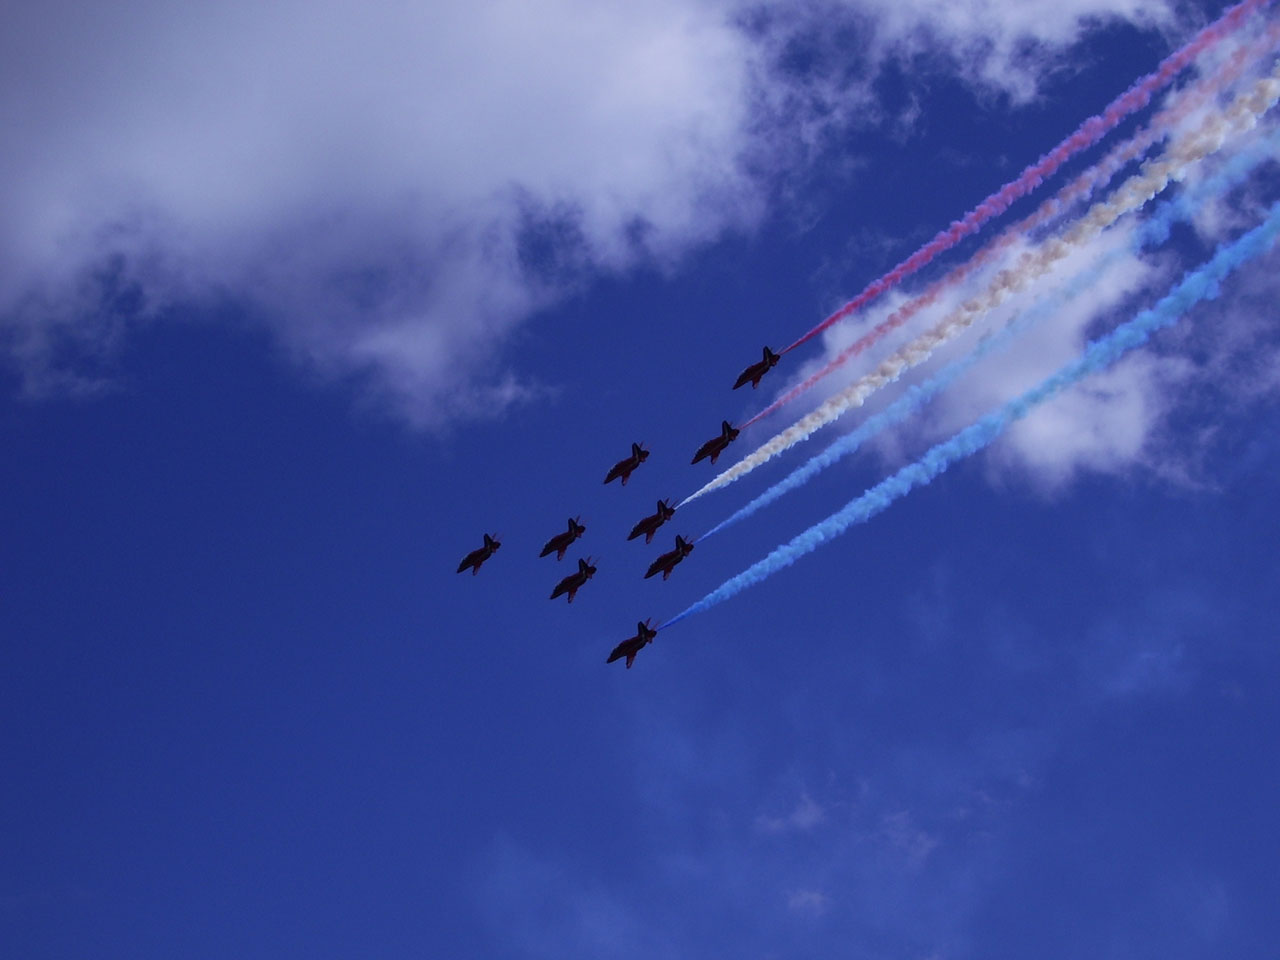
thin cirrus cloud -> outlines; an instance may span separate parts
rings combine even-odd
[[[9,134],[0,172],[7,186],[0,233],[0,343],[28,395],[100,386],[95,364],[141,320],[231,309],[265,326],[303,364],[336,377],[357,377],[409,422],[427,426],[496,413],[529,395],[531,386],[500,366],[499,349],[515,326],[597,272],[621,272],[644,260],[676,264],[683,253],[733,230],[751,228],[769,208],[783,164],[802,164],[820,152],[824,131],[874,119],[870,86],[879,62],[905,52],[941,51],[966,79],[1025,97],[1038,68],[1024,50],[1066,48],[1098,17],[1167,22],[1164,2],[968,5],[941,18],[933,3],[797,3],[771,8],[768,17],[739,0],[670,0],[641,4],[555,0],[532,7],[507,0],[473,4],[234,2],[194,9],[147,0],[108,4],[57,0],[17,7],[0,42],[0,111]],[[834,67],[799,77],[781,66],[787,46],[813,36],[834,17],[855,20],[869,40],[856,77]],[[553,264],[530,263],[525,244],[532,232],[550,244]],[[1027,5],[1052,11],[1050,16],[1028,16]]]

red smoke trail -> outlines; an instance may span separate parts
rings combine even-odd
[[[800,346],[841,320],[978,229],[990,219],[1004,212],[1011,203],[1030,192],[1074,154],[1091,146],[1129,115],[1148,104],[1153,94],[1168,83],[1197,56],[1234,30],[1248,15],[1269,4],[1272,0],[1243,0],[1205,28],[1191,41],[1165,59],[1156,70],[1133,85],[1099,114],[1084,121],[1078,129],[1016,179],[1007,184],[887,273],[867,286],[862,292],[783,350],[784,354]]]
[[[1236,80],[1247,65],[1280,43],[1280,22],[1274,22],[1258,40],[1238,49],[1217,72],[1200,84],[1191,88],[1173,105],[1159,113],[1148,126],[1109,154],[1094,167],[1083,173],[1029,216],[1010,227],[966,262],[954,268],[915,297],[898,308],[879,324],[842,350],[821,368],[742,424],[749,427],[798,397],[843,365],[907,322],[921,310],[935,302],[941,294],[993,260],[1016,241],[1059,214],[1071,204],[1100,188],[1128,163],[1143,154],[1172,128]]]

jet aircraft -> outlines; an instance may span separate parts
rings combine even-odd
[[[550,595],[550,599],[554,599],[567,592],[569,604],[573,601],[575,594],[596,572],[596,566],[591,565],[588,559],[578,559],[578,572],[567,576],[561,580]]]
[[[482,564],[494,554],[501,544],[496,535],[492,537],[486,533],[484,537],[484,545],[468,554],[457,568],[458,574],[471,566],[473,575],[477,574]]]
[[[557,560],[561,560],[569,547],[587,529],[580,522],[580,517],[568,519],[568,530],[557,535],[549,540],[542,549],[539,557],[544,557],[555,551]]]
[[[763,359],[747,367],[740,375],[734,385],[733,389],[737,389],[749,382],[752,384],[753,389],[757,388],[761,378],[771,369],[775,366],[780,358],[779,354],[773,353],[769,347],[765,346],[763,350]]]
[[[652,563],[644,576],[647,579],[661,572],[665,581],[674,567],[694,550],[694,544],[684,540],[681,536],[677,536],[675,549],[662,555]]]
[[[691,462],[695,464],[705,458],[709,457],[712,464],[716,462],[717,458],[724,450],[739,434],[739,429],[734,427],[727,421],[722,421],[722,430],[720,435],[704,443],[698,450]]]
[[[645,450],[641,444],[633,443],[631,456],[620,461],[613,466],[606,476],[604,483],[608,484],[616,478],[620,478],[624,487],[630,475],[649,455],[649,451]]]
[[[638,631],[636,635],[619,643],[613,650],[605,662],[610,663],[625,657],[625,668],[630,669],[638,652],[645,646],[653,641],[657,631],[649,626],[649,620],[637,623]]]
[[[627,539],[632,540],[644,534],[646,543],[650,543],[657,529],[674,515],[675,508],[669,505],[661,499],[657,504],[657,512],[643,519],[634,526]]]

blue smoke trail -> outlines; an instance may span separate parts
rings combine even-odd
[[[1280,202],[1275,203],[1261,224],[1231,244],[1222,246],[1209,262],[1186,274],[1176,287],[1153,307],[1142,312],[1106,336],[1088,344],[1082,355],[1030,390],[928,451],[924,456],[873,487],[824,521],[819,522],[660,626],[662,630],[695,613],[702,612],[761,581],[856,524],[867,521],[916,487],[927,485],[952,464],[988,446],[1012,424],[1044,402],[1089,374],[1105,369],[1129,350],[1145,343],[1153,333],[1171,325],[1199,301],[1217,297],[1221,280],[1240,266],[1270,249],[1280,231]]]
[[[859,427],[839,439],[697,539],[697,544],[749,517],[855,451],[885,428],[900,423],[918,411],[986,356],[1009,345],[1022,332],[1056,312],[1082,292],[1093,286],[1117,261],[1150,245],[1165,242],[1174,223],[1189,220],[1202,203],[1240,183],[1260,164],[1280,154],[1280,129],[1236,154],[1209,178],[1162,204],[1138,229],[1129,250],[1113,250],[1067,284],[1010,321],[1003,330],[982,340],[972,352],[943,369],[923,384],[914,385],[885,410],[867,418]]]

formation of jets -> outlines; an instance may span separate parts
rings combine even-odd
[[[617,645],[606,659],[607,664],[624,658],[627,670],[632,666],[639,651],[654,640],[657,630],[646,620],[637,623],[637,633]],[[598,571],[594,561],[589,557],[577,559],[577,571],[561,579],[550,595],[551,600],[565,595],[571,604],[576,594]],[[674,549],[662,554],[650,565],[644,577],[648,579],[660,573],[665,581],[675,567],[693,551],[694,543],[677,534]],[[567,529],[550,538],[541,549],[540,558],[555,553],[557,561],[562,560],[569,548],[587,531],[579,516],[567,520]],[[655,512],[636,523],[626,539],[633,540],[643,535],[647,544],[651,543],[657,530],[674,516],[676,508],[665,500],[658,500]],[[720,454],[738,437],[740,430],[724,420],[720,434],[700,446],[691,463],[707,459],[714,465]],[[619,461],[607,473],[603,483],[607,484],[618,478],[624,487],[632,474],[650,455],[641,443],[631,443],[631,455]],[[737,389],[749,383],[756,389],[762,377],[777,364],[781,356],[765,346],[761,360],[750,365],[740,375],[732,388]],[[485,533],[481,547],[468,553],[458,567],[458,574],[470,568],[474,576],[501,545],[499,537]]]

